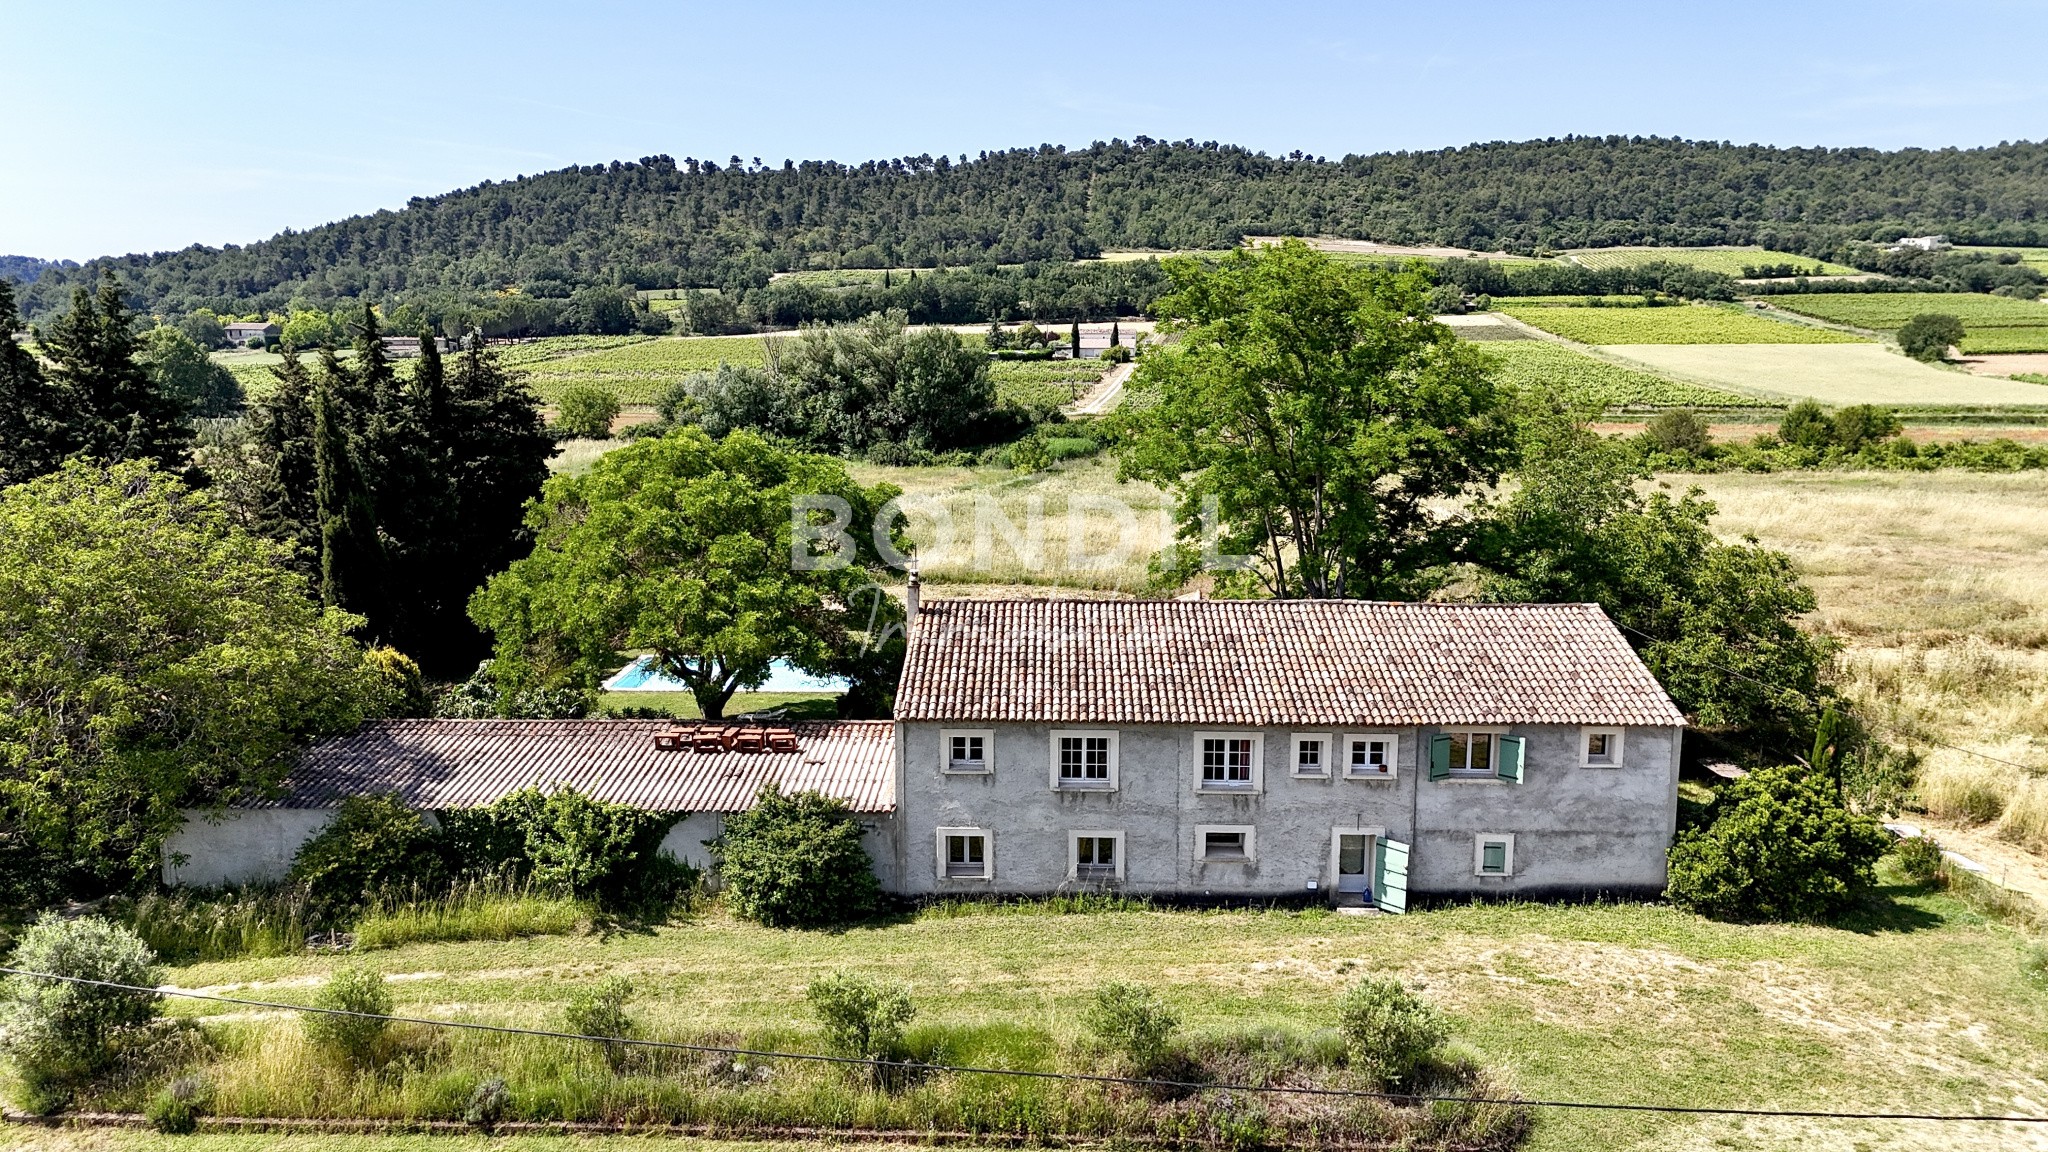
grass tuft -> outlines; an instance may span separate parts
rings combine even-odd
[[[510,940],[534,936],[568,934],[588,929],[594,920],[592,910],[582,902],[525,888],[488,883],[459,886],[444,897],[380,905],[363,916],[355,926],[356,947],[360,950],[379,950],[419,943]]]

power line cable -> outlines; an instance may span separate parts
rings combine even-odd
[[[980,1067],[695,1044],[630,1037],[615,1037],[523,1027],[380,1014],[242,998],[171,988],[153,988],[0,966],[0,974],[55,981],[149,995],[161,995],[233,1005],[491,1033],[696,1053],[932,1072],[1212,1092],[1369,1099],[1408,1104],[1445,1103],[1579,1110],[1775,1118],[2048,1124],[2048,1117],[1995,1114],[1857,1112],[1671,1105],[1385,1092],[1351,1089],[1248,1084],[1213,1084],[1150,1078]]]

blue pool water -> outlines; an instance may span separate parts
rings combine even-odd
[[[768,680],[752,691],[778,693],[816,692],[823,693],[842,693],[847,690],[848,682],[844,677],[823,677],[813,676],[794,667],[784,660],[777,660],[772,664]],[[623,691],[688,691],[686,683],[658,671],[654,666],[654,656],[642,656],[630,663],[603,683],[606,690]]]

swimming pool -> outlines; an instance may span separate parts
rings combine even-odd
[[[772,663],[768,679],[761,685],[748,691],[775,693],[843,693],[849,688],[846,678],[833,676],[821,677],[807,674],[782,659]],[[656,669],[654,656],[642,656],[634,660],[605,681],[602,686],[609,691],[689,691],[687,684]]]

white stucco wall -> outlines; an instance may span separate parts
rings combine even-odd
[[[299,848],[333,819],[334,809],[255,809],[223,812],[186,811],[184,825],[165,840],[163,879],[173,885],[207,887],[278,881],[284,879]]]
[[[1051,725],[900,724],[900,891],[908,894],[1047,893],[1080,887],[1068,879],[1069,835],[1080,830],[1124,833],[1124,891],[1185,896],[1287,896],[1330,891],[1333,829],[1376,829],[1413,845],[1410,890],[1417,895],[1639,893],[1662,890],[1666,851],[1675,832],[1678,728],[1629,729],[1621,768],[1581,768],[1578,726],[1514,726],[1508,732],[1526,738],[1524,782],[1427,780],[1427,748],[1436,728],[1398,728],[1399,767],[1393,780],[1346,780],[1337,764],[1326,779],[1290,776],[1293,728],[1200,730],[1262,735],[1263,787],[1255,794],[1201,794],[1195,727],[1128,726],[1115,729],[1119,745],[1118,789],[1110,792],[1072,792],[1053,789]],[[992,838],[993,878],[955,879],[940,876],[938,828],[985,828]],[[943,731],[954,728],[993,730],[993,770],[984,776],[943,773]],[[1210,825],[1249,826],[1255,830],[1253,860],[1214,864],[1199,859],[1198,828]],[[1503,832],[1516,836],[1512,877],[1474,876],[1474,835]]]

